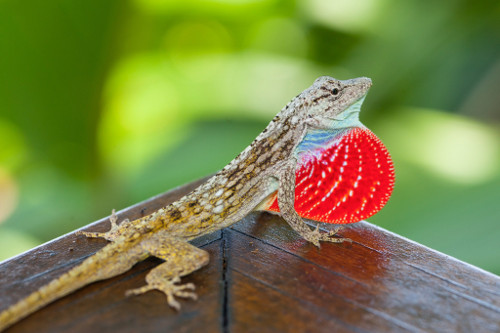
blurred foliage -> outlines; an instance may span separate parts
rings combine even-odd
[[[500,198],[500,138],[498,130],[500,115],[500,5],[499,1],[345,0],[186,0],[74,1],[64,0],[28,1],[2,0],[0,6],[0,258],[6,258],[108,214],[113,207],[119,209],[220,169],[250,142],[287,101],[312,83],[317,76],[328,75],[343,79],[361,76],[371,77],[375,83],[364,105],[361,120],[385,141],[395,160],[397,179],[395,193],[386,208],[369,220],[401,235],[499,274]]]

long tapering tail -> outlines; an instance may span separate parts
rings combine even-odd
[[[118,275],[128,270],[137,262],[145,258],[144,253],[137,247],[123,249],[123,244],[111,243],[90,257],[85,260],[79,265],[39,289],[10,307],[0,313],[0,331],[2,331],[18,321],[46,305],[90,283]],[[128,260],[124,260],[122,256],[126,256]]]

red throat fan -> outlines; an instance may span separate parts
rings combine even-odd
[[[333,140],[324,148],[319,148],[311,152],[299,154],[299,161],[296,172],[295,209],[300,216],[317,221],[338,224],[354,223],[367,218],[375,214],[385,205],[392,193],[395,178],[393,164],[389,154],[382,142],[367,128],[354,128],[345,132],[339,137]],[[279,212],[276,192],[270,199],[265,209],[270,211]]]

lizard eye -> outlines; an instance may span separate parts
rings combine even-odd
[[[332,90],[332,94],[334,95],[338,95],[339,91],[339,89],[335,88]]]

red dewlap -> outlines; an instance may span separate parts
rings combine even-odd
[[[339,224],[353,223],[368,218],[376,213],[385,205],[392,193],[394,185],[394,170],[392,161],[387,150],[381,141],[369,130],[365,128],[357,128],[348,131],[338,140],[333,141],[331,145],[312,154],[302,153],[296,173],[295,209],[301,217],[323,222]],[[276,193],[271,199],[267,210],[279,212]]]

